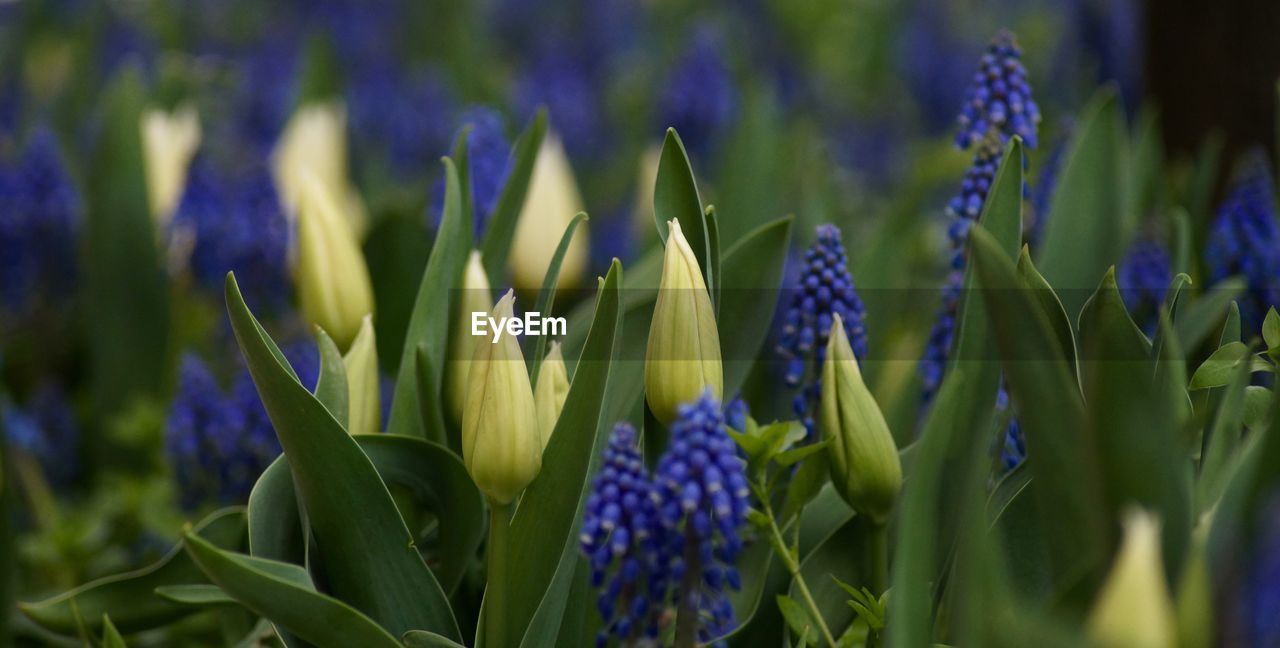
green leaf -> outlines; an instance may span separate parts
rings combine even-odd
[[[813,646],[817,645],[819,637],[819,631],[804,607],[788,596],[782,594],[775,596],[778,606],[791,631],[798,639],[798,644]]]
[[[320,370],[315,389],[315,396],[325,407],[337,422],[345,429],[349,429],[349,395],[345,364],[341,353],[331,338],[317,326],[315,331],[320,361]]]
[[[259,393],[285,453],[301,503],[322,553],[319,558],[330,592],[368,615],[395,635],[411,629],[425,629],[459,638],[460,634],[443,591],[413,545],[413,539],[373,464],[354,440],[315,397],[281,366],[273,353],[274,342],[261,334],[259,325],[244,302],[233,275],[227,275],[227,302],[233,329]]]
[[[553,311],[555,295],[562,263],[578,225],[590,219],[585,212],[579,212],[571,220],[554,253],[547,271],[533,311],[544,315],[550,315]],[[546,352],[547,336],[535,336],[536,341],[530,364],[530,374],[531,384],[536,385],[537,378]]]
[[[1265,430],[1269,422],[1271,397],[1269,390],[1260,386],[1250,385],[1245,388],[1244,395],[1243,423],[1251,431],[1256,433]]]
[[[696,182],[683,142],[674,129],[668,127],[661,152],[654,192],[654,217],[660,239],[665,244],[668,233],[668,221],[675,219],[679,221],[682,231],[697,259],[709,289],[717,284],[717,278],[712,274],[714,270],[710,257],[710,238]]]
[[[781,284],[794,218],[786,217],[762,225],[748,233],[725,253],[720,275],[722,286],[718,317],[724,370],[724,395],[729,399],[741,389],[769,332]]]
[[[44,601],[33,603],[19,603],[18,607],[27,616],[41,626],[56,633],[73,637],[79,636],[82,619],[91,633],[100,633],[102,616],[109,615],[118,628],[129,634],[162,626],[198,611],[190,606],[180,605],[155,595],[156,587],[208,582],[201,571],[178,545],[156,563],[141,569],[96,580]],[[244,542],[245,528],[244,508],[239,507],[218,510],[198,523],[194,529],[209,542],[224,548],[237,548]]]
[[[824,440],[820,442],[811,443],[801,447],[788,449],[775,456],[774,460],[779,466],[788,467],[807,458],[811,455],[825,450],[829,440]]]
[[[102,644],[104,648],[127,648],[125,641],[110,619],[109,615],[104,614],[102,618],[103,632]]]
[[[708,287],[714,311],[718,320],[723,279],[721,273],[722,259],[719,227],[715,205],[708,205],[704,211],[704,218],[707,234],[707,244],[709,264],[708,277]]]
[[[481,247],[482,259],[491,286],[503,285],[508,255],[514,238],[517,222],[524,205],[535,163],[547,130],[547,112],[545,108],[540,108],[515,143],[508,177],[486,226],[485,236]]]
[[[105,342],[88,345],[90,378],[95,408],[95,420],[105,420],[105,415],[122,410],[135,396],[159,394],[169,374],[166,367],[170,322],[169,291],[159,255],[148,202],[140,125],[147,94],[140,70],[128,64],[107,87],[99,105],[103,112],[102,129],[90,158],[85,195],[87,211],[84,239],[93,243],[85,246],[84,291],[86,338]],[[85,615],[96,624],[100,615]],[[125,624],[113,615],[116,624]]]
[[[1273,359],[1280,355],[1280,313],[1279,315],[1274,307],[1270,307],[1266,315],[1263,324],[1262,333],[1264,341],[1267,346],[1268,353]]]
[[[1128,240],[1130,218],[1125,212],[1125,180],[1127,173],[1127,136],[1117,94],[1113,87],[1106,87],[1097,94],[1083,110],[1078,133],[1073,139],[1051,203],[1049,219],[1042,244],[1038,266],[1049,283],[1060,291],[1066,311],[1070,314],[1078,313],[1086,296],[1109,266],[1119,261]]]
[[[1245,290],[1245,283],[1240,277],[1234,277],[1216,283],[1209,292],[1182,309],[1175,321],[1177,335],[1184,348],[1193,349],[1197,347],[1212,333],[1218,329],[1231,304]]]
[[[423,438],[439,443],[446,443],[441,387],[450,319],[449,309],[442,306],[451,302],[451,292],[459,286],[467,258],[472,246],[473,225],[468,214],[464,214],[461,208],[461,189],[456,169],[452,161],[445,157],[446,190],[442,220],[417,295],[404,344],[387,427],[389,433]],[[419,347],[426,349],[428,358],[435,360],[426,370],[434,378],[432,390],[428,391],[420,384],[416,362]]]
[[[157,596],[179,604],[204,607],[227,605],[238,605],[237,601],[228,595],[219,586],[207,584],[191,584],[189,585],[174,585],[157,587],[155,591]]]
[[[1239,362],[1232,371],[1226,386],[1222,391],[1210,425],[1202,442],[1200,473],[1196,485],[1195,512],[1200,513],[1209,511],[1218,500],[1226,486],[1240,457],[1243,447],[1241,427],[1245,412],[1245,394],[1251,374],[1246,364]],[[1228,342],[1223,346],[1236,345],[1244,346],[1238,342]]]
[[[1251,568],[1249,561],[1262,548],[1257,545],[1262,533],[1263,514],[1280,486],[1280,416],[1273,417],[1268,428],[1260,434],[1252,436],[1237,470],[1232,474],[1226,490],[1215,508],[1208,544],[1208,554],[1211,574],[1247,574]],[[1271,409],[1276,409],[1276,400],[1280,398],[1280,392],[1273,392]]]
[[[250,610],[273,621],[291,633],[316,646],[342,646],[398,647],[399,642],[373,620],[339,600],[317,592],[307,572],[298,566],[221,550],[190,532],[184,540],[187,552],[213,582]]]
[[[805,459],[794,473],[787,486],[783,507],[781,513],[781,522],[785,524],[790,522],[807,505],[819,494],[824,486],[829,483],[829,466],[825,453]],[[803,450],[812,446],[804,446],[798,450]]]
[[[1070,319],[1056,293],[1032,263],[1027,246],[1023,246],[1019,256],[1016,269],[1019,277],[1031,291],[1042,313],[1044,313],[1051,327],[1059,347],[1070,365],[1073,373],[1077,372],[1078,354],[1075,337]]]
[[[543,469],[526,490],[511,522],[509,537],[520,540],[510,545],[508,581],[489,583],[489,587],[505,587],[510,638],[523,637],[521,644],[532,646],[554,645],[578,558],[576,551],[576,539],[591,473],[610,428],[621,415],[619,407],[631,393],[620,393],[610,370],[620,350],[620,328],[623,321],[618,292],[622,279],[622,266],[616,259],[599,287],[595,317],[574,374],[561,415],[543,456]]]
[[[836,634],[854,620],[856,614],[846,603],[846,599],[836,579],[859,586],[865,584],[869,575],[868,567],[864,562],[871,532],[868,521],[855,517],[826,538],[811,552],[802,558],[801,573],[829,629]],[[787,592],[792,598],[801,596],[794,579]]]
[[[1251,355],[1247,346],[1240,342],[1232,342],[1220,347],[1196,370],[1191,379],[1189,389],[1196,390],[1223,386],[1229,382],[1239,366],[1246,364]]]
[[[402,640],[406,648],[464,648],[462,645],[447,638],[437,634],[426,631],[416,630],[407,632],[403,635]]]
[[[474,213],[472,205],[472,198],[473,188],[470,177],[469,150],[469,137],[473,129],[473,124],[466,122],[456,135],[450,155],[450,157],[454,162],[458,177],[458,183],[461,190],[459,194],[460,207],[465,219],[474,219]]]

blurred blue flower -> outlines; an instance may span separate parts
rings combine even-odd
[[[468,108],[460,117],[458,131],[470,126],[467,142],[467,154],[473,214],[474,236],[477,241],[483,237],[489,219],[497,205],[511,168],[511,144],[506,136],[503,116],[498,110],[483,106]],[[435,198],[431,211],[431,227],[437,230],[442,215],[444,195],[444,180],[442,174],[438,174],[433,193]]]
[[[857,358],[863,359],[867,352],[867,336],[864,324],[864,308],[847,267],[848,263],[839,228],[830,224],[817,226],[817,239],[806,253],[801,275],[795,288],[791,290],[790,303],[785,313],[777,353],[786,363],[784,379],[789,388],[801,387],[793,402],[794,409],[812,435],[815,426],[814,413],[820,393],[820,375],[834,314],[839,314],[845,323],[845,330]]]
[[[1009,416],[999,450],[999,463],[1002,473],[1010,471],[1022,462],[1026,456],[1025,439],[1017,417]],[[1010,407],[1009,397],[1006,387],[1002,382],[997,393],[996,406],[997,420],[1008,412]]]
[[[669,445],[658,461],[653,480],[659,519],[666,533],[666,554],[675,594],[674,604],[680,616],[697,612],[697,641],[705,643],[730,630],[734,622],[732,603],[724,592],[740,588],[740,576],[734,564],[743,546],[741,532],[749,507],[749,489],[745,475],[745,462],[738,456],[736,445],[726,432],[720,404],[709,392],[696,401],[679,407],[678,419],[671,425]]]
[[[69,297],[74,288],[76,273],[77,236],[81,223],[81,199],[62,160],[57,139],[51,130],[41,125],[29,138],[16,168],[0,171],[0,311],[19,319],[44,306],[55,306]]]
[[[928,131],[936,133],[954,124],[956,101],[964,96],[968,83],[973,77],[970,59],[978,50],[960,36],[951,15],[954,4],[945,0],[924,0],[915,3],[903,27],[901,61],[905,82],[922,111]]]
[[[1040,120],[1039,109],[1032,95],[1026,72],[1021,61],[1021,53],[1011,32],[1001,31],[993,40],[980,60],[979,67],[966,93],[964,104],[957,121],[959,130],[955,141],[957,146],[964,149],[983,142],[993,132],[1002,143],[1015,135],[1019,135],[1030,149],[1037,146],[1037,126]]]
[[[1270,307],[1280,304],[1280,228],[1277,224],[1274,183],[1269,165],[1262,151],[1253,151],[1242,164],[1210,230],[1205,253],[1205,261],[1210,285],[1240,274],[1247,282],[1247,292],[1239,301],[1243,331],[1255,333],[1259,331],[1265,314]]]
[[[1133,242],[1118,267],[1116,277],[1125,305],[1133,319],[1149,338],[1153,336],[1158,325],[1160,309],[1173,276],[1169,252],[1163,243],[1154,239],[1143,237]]]
[[[24,408],[8,403],[0,404],[0,414],[3,418],[1,426],[6,434],[7,443],[37,460],[46,478],[52,486],[59,489],[71,486],[79,474],[79,432],[71,405],[60,386],[43,382],[30,396]]]
[[[739,100],[730,69],[721,52],[721,42],[710,28],[704,27],[695,31],[685,50],[669,72],[658,104],[659,132],[674,126],[691,155],[704,158],[711,150],[712,144],[729,124],[737,112]]]
[[[513,102],[518,114],[527,119],[541,106],[547,106],[551,128],[560,135],[570,156],[576,161],[592,161],[604,150],[606,139],[602,93],[604,83],[596,73],[596,66],[590,60],[556,48],[536,55],[531,64],[521,71],[513,87]]]
[[[750,410],[748,405],[740,394],[726,404],[724,414],[726,426],[734,430],[740,432],[745,432],[747,425],[747,419],[750,415]]]
[[[350,111],[350,127],[355,145],[385,156],[392,169],[405,179],[417,179],[435,170],[438,156],[449,149],[455,110],[455,99],[445,77],[431,68],[406,70],[396,61],[382,61],[361,67],[350,79],[345,93]]]
[[[1051,204],[1065,160],[1073,127],[1069,123],[1064,130],[1064,134],[1056,141],[1045,159],[1034,186],[1031,190],[1030,203],[1031,210],[1030,223],[1024,236],[1025,240],[1033,249],[1037,247],[1045,232],[1051,213]]]
[[[1248,577],[1246,613],[1248,620],[1248,646],[1280,646],[1280,497],[1273,496],[1267,506],[1262,507],[1259,523],[1260,528],[1254,543],[1255,561]]]
[[[301,67],[297,44],[290,38],[278,38],[273,36],[230,58],[235,83],[230,98],[230,108],[226,115],[213,115],[216,122],[226,121],[231,127],[230,139],[234,146],[244,145],[259,156],[268,155],[273,149],[293,108],[297,97]]]
[[[580,549],[590,564],[592,585],[599,590],[597,606],[603,622],[596,641],[602,647],[613,637],[624,643],[642,637],[655,641],[658,635],[657,618],[668,588],[668,574],[662,562],[662,529],[659,524],[652,485],[637,445],[636,431],[630,424],[620,423],[615,426],[603,454],[600,470],[594,479],[586,505],[580,537]]]

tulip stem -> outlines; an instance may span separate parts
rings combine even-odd
[[[869,583],[872,593],[879,597],[886,591],[888,584],[888,529],[886,524],[873,522],[870,531],[868,541],[868,553],[870,560],[870,574]]]
[[[772,536],[771,541],[776,553],[783,561],[796,586],[805,602],[812,620],[818,627],[829,648],[836,648],[837,644],[821,613],[804,579],[799,561],[790,551],[767,498],[761,498],[765,516],[769,522],[769,529]]]
[[[510,505],[497,504],[490,501],[491,515],[488,540],[486,551],[487,565],[487,583],[484,600],[485,637],[484,642],[486,646],[502,647],[507,645],[506,629],[507,621],[507,607],[506,594],[508,559],[508,543],[510,512]]]

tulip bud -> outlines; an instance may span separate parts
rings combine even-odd
[[[1176,645],[1176,625],[1173,605],[1166,583],[1161,554],[1160,522],[1153,514],[1139,509],[1126,513],[1123,542],[1088,620],[1089,635],[1096,645],[1108,648],[1171,648]]]
[[[552,435],[566,399],[570,384],[559,343],[553,341],[541,365],[535,390],[535,400],[542,450],[546,448]]]
[[[697,260],[682,232],[677,219],[669,220],[669,234],[666,244],[663,269],[649,332],[645,369],[645,390],[650,409],[660,422],[669,424],[676,419],[678,406],[699,399],[708,388],[717,401],[722,397],[723,385],[721,352],[717,325],[709,294]]]
[[[298,256],[296,270],[301,309],[308,322],[324,329],[340,348],[346,349],[354,338],[365,315],[374,311],[371,281],[362,252],[351,230],[346,224],[327,187],[308,175],[306,194],[302,196],[298,220]]]
[[[337,101],[301,106],[287,123],[273,154],[273,172],[282,204],[290,217],[296,215],[308,190],[308,177],[313,177],[329,188],[334,201],[344,216],[343,222],[351,228],[357,238],[362,238],[368,226],[368,218],[363,203],[348,177],[346,129],[346,112],[342,104]]]
[[[828,442],[827,448],[832,481],[838,493],[857,511],[877,523],[883,523],[893,506],[902,482],[901,462],[894,440],[879,407],[863,381],[857,361],[846,334],[843,318],[834,314],[822,372],[821,395],[821,433]]]
[[[359,331],[343,359],[347,377],[349,397],[349,432],[353,434],[362,433],[376,433],[381,431],[380,389],[375,336],[371,315],[366,314],[363,319]]]
[[[541,450],[534,398],[518,340],[510,334],[500,332],[496,342],[491,338],[477,339],[468,382],[462,429],[463,458],[467,469],[479,489],[495,504],[508,505],[537,475],[541,467]],[[497,303],[490,316],[496,321],[513,318],[514,293],[509,291]]]
[[[188,168],[201,140],[201,129],[197,112],[191,104],[185,104],[171,113],[156,109],[145,110],[141,118],[141,128],[148,197],[153,219],[162,226],[167,224],[177,207],[185,186]]]
[[[535,290],[541,287],[555,251],[569,224],[577,213],[583,211],[583,202],[577,186],[569,160],[560,141],[553,133],[549,133],[543,143],[532,170],[528,192],[517,224],[508,261],[515,286],[521,290]],[[572,288],[578,285],[586,268],[588,253],[588,233],[585,222],[577,227],[561,263],[559,286]]]
[[[1191,542],[1179,581],[1175,602],[1177,613],[1177,635],[1180,648],[1207,648],[1213,644],[1213,617],[1212,580],[1208,564],[1207,547],[1209,531],[1211,527],[1212,513],[1205,513],[1191,535]]]
[[[448,373],[445,389],[447,406],[454,421],[460,424],[463,419],[465,397],[468,387],[468,375],[478,337],[471,334],[472,312],[488,313],[491,302],[491,290],[482,261],[481,252],[472,250],[464,272],[461,291],[450,339]]]
[[[637,189],[634,199],[632,217],[632,233],[640,239],[653,236],[656,231],[654,224],[654,190],[660,164],[662,148],[661,144],[652,145],[643,152],[638,160],[637,181]]]

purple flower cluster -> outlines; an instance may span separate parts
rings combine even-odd
[[[738,98],[729,67],[722,55],[715,34],[707,28],[695,33],[685,51],[670,71],[658,108],[660,129],[674,127],[691,153],[697,156],[705,156],[710,151],[712,143],[737,112]]]
[[[1021,52],[1011,31],[1001,31],[993,40],[979,61],[979,66],[967,91],[962,109],[957,121],[959,130],[955,142],[958,148],[966,149],[982,142],[992,134],[996,135],[1002,144],[1015,135],[1020,136],[1033,149],[1037,143],[1037,127],[1041,118],[1038,106],[1033,98],[1026,71],[1021,61]]]
[[[1265,314],[1270,307],[1280,304],[1280,227],[1276,220],[1275,188],[1270,168],[1262,152],[1254,152],[1240,168],[1227,197],[1219,208],[1217,217],[1211,227],[1205,254],[1205,262],[1211,284],[1233,276],[1241,276],[1247,281],[1247,292],[1239,302],[1244,331],[1259,332]]]
[[[676,633],[687,632],[701,643],[710,642],[733,627],[733,610],[724,590],[740,588],[740,578],[734,565],[743,545],[741,534],[749,506],[745,466],[727,432],[719,401],[708,393],[695,402],[681,406],[678,419],[671,427],[670,443],[650,479],[635,443],[635,430],[625,423],[615,428],[587,504],[581,538],[582,550],[592,565],[592,581],[600,590],[598,605],[605,624],[597,640],[602,646],[611,636],[624,641],[659,636],[659,620],[669,606],[678,612]]]
[[[0,428],[4,433],[3,440],[13,448],[37,460],[46,478],[56,488],[68,487],[76,481],[80,465],[78,453],[79,431],[71,404],[62,388],[50,382],[37,387],[23,407],[0,402]]]
[[[489,107],[479,106],[466,110],[459,119],[459,131],[463,128],[470,128],[467,138],[467,156],[475,237],[477,241],[483,237],[488,221],[497,205],[511,168],[511,144],[506,135],[504,119],[501,113]],[[435,200],[430,211],[430,223],[433,229],[438,228],[442,215],[444,195],[443,177],[439,177],[434,193]]]
[[[1132,244],[1117,269],[1117,282],[1127,309],[1140,328],[1150,337],[1154,334],[1159,321],[1160,309],[1173,276],[1169,252],[1163,243],[1150,238],[1140,238]]]
[[[856,356],[860,359],[867,354],[867,336],[864,324],[864,308],[847,267],[848,263],[839,228],[828,223],[817,228],[817,239],[806,253],[802,273],[790,299],[776,353],[786,361],[784,380],[789,387],[800,389],[793,402],[794,409],[812,435],[815,423],[813,416],[820,393],[820,375],[834,314],[839,314],[845,323],[845,330]]]

